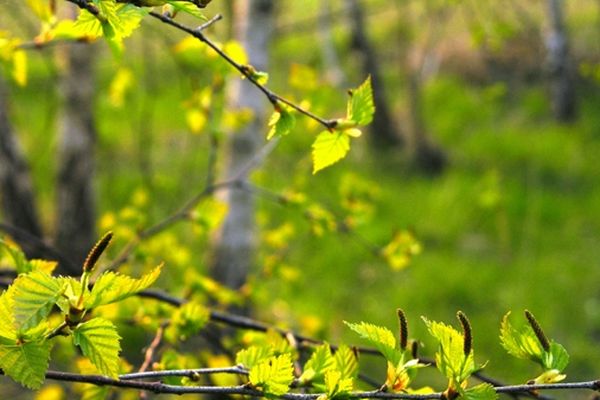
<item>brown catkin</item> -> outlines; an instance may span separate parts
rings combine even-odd
[[[398,307],[397,314],[399,322],[399,337],[400,349],[404,351],[407,347],[408,341],[408,329],[407,320],[404,311]]]
[[[83,264],[83,272],[90,272],[94,267],[100,257],[109,244],[113,236],[113,232],[109,231],[98,241],[90,251],[88,255]]]
[[[464,339],[463,344],[463,351],[465,356],[469,356],[471,352],[472,348],[472,332],[471,325],[466,315],[461,311],[457,311],[457,317],[462,326]]]
[[[550,351],[550,343],[538,322],[530,311],[525,310],[525,315],[536,336],[540,343],[542,347],[546,352]]]

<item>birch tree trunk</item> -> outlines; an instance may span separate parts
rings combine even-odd
[[[402,135],[398,127],[393,119],[385,96],[384,83],[381,74],[377,56],[374,49],[369,40],[367,35],[363,10],[359,0],[346,0],[346,4],[350,15],[352,42],[352,46],[359,56],[362,66],[363,74],[370,74],[373,92],[373,97],[376,110],[373,121],[370,127],[371,136],[369,135],[375,147],[382,148],[393,146],[399,146],[403,144]]]
[[[547,0],[547,9],[550,26],[546,39],[547,57],[547,65],[549,73],[552,106],[555,119],[562,122],[572,122],[576,117],[576,100],[574,84],[574,69],[569,53],[568,36],[564,24],[564,5],[562,0]]]
[[[90,44],[89,46],[73,46],[63,49],[65,68],[61,76],[60,88],[63,104],[59,125],[60,136],[58,153],[59,157],[56,196],[56,227],[55,246],[76,264],[82,263],[95,240],[95,195],[93,186],[96,134],[93,109],[94,83],[93,64],[97,48]]]
[[[18,230],[38,238],[43,237],[34,200],[34,195],[28,166],[13,130],[9,119],[7,98],[8,90],[4,81],[0,77],[0,202],[2,207],[3,221],[16,231],[9,233],[19,242],[29,257],[36,257],[40,256],[25,238],[21,242]]]
[[[215,242],[214,257],[212,268],[212,274],[215,279],[228,287],[236,289],[241,287],[246,281],[248,273],[254,261],[256,228],[254,219],[255,207],[253,195],[247,191],[232,188],[225,193],[225,200],[228,206],[228,214]],[[225,173],[225,178],[230,178],[246,166],[257,152],[265,134],[265,122],[264,117],[266,101],[247,80],[235,79],[229,88],[228,97],[228,108],[233,110],[246,108],[252,111],[254,117],[241,131],[233,132],[228,143],[228,158]],[[266,70],[268,59],[267,48],[273,25],[273,10],[274,2],[270,0],[236,0],[234,4],[233,17],[235,39],[239,41],[248,53],[251,64],[258,70]],[[246,171],[245,176],[239,177],[245,179],[250,171]]]
[[[324,69],[327,80],[333,85],[337,87],[345,86],[347,80],[341,67],[333,39],[332,30],[333,23],[331,14],[332,8],[330,2],[324,1],[319,4],[318,29],[319,37]]]

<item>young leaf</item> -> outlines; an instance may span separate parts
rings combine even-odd
[[[342,398],[348,395],[353,389],[353,378],[343,378],[341,373],[339,371],[331,370],[325,373],[325,386],[328,398],[329,399]]]
[[[0,321],[2,321],[0,324],[0,344],[11,344],[17,341],[17,331],[15,327],[14,317],[12,311],[12,303],[13,291],[11,287],[0,296]]]
[[[348,327],[357,333],[380,351],[388,361],[390,361],[393,365],[397,365],[402,357],[402,352],[396,348],[396,340],[394,334],[389,329],[363,322],[356,324],[344,322]]]
[[[293,128],[295,124],[295,118],[293,114],[284,106],[278,104],[275,110],[270,119],[268,124],[271,128],[267,136],[267,141],[275,137],[281,137],[287,135]]]
[[[316,348],[309,359],[304,366],[303,372],[299,379],[303,382],[324,382],[323,380],[326,373],[336,366],[335,360],[331,352],[329,344],[325,343]]]
[[[42,271],[34,271],[27,274],[21,275],[12,283],[12,309],[16,328],[23,332],[38,325],[41,321],[47,317],[56,302],[63,292],[63,287],[58,279],[53,277]]]
[[[498,395],[495,390],[493,386],[487,383],[483,383],[478,385],[471,388],[465,390],[461,397],[466,400],[494,400],[498,398]]]
[[[18,274],[30,272],[32,269],[30,264],[22,250],[16,246],[1,239],[0,240],[0,249],[2,249],[10,255],[13,260],[14,265],[16,270]]]
[[[357,358],[353,351],[346,345],[339,346],[334,355],[335,365],[335,369],[340,372],[342,379],[350,378],[354,379],[358,373],[358,363]]]
[[[356,89],[350,91],[350,98],[348,102],[347,115],[348,119],[356,122],[358,125],[363,126],[368,124],[372,121],[375,110],[371,85],[371,78],[370,76]]]
[[[188,1],[181,1],[167,0],[166,3],[171,5],[176,12],[183,12],[191,15],[195,17],[203,20],[207,20],[206,16],[203,14],[197,6]]]
[[[271,347],[267,346],[251,346],[247,348],[240,350],[236,355],[236,364],[243,365],[246,369],[250,369],[262,362],[273,356],[273,351]]]
[[[280,396],[288,392],[290,385],[294,379],[292,362],[290,354],[286,353],[276,357],[270,358],[258,364],[251,369],[249,375],[250,382],[254,387],[259,388],[267,394],[276,396]]]
[[[165,332],[165,336],[172,342],[182,341],[186,340],[191,336],[195,334],[202,329],[210,317],[209,311],[203,306],[197,303],[189,302],[177,309],[173,316],[169,325]]]
[[[147,288],[154,283],[160,274],[162,266],[161,264],[150,272],[139,279],[131,278],[127,276],[112,272],[106,272],[99,277],[94,284],[90,294],[84,301],[84,308],[90,309],[122,300],[133,295]]]
[[[545,350],[538,335],[542,335],[543,333],[536,334],[531,325],[526,325],[519,330],[513,327],[509,321],[510,311],[504,317],[501,324],[501,331],[500,335],[501,343],[508,353],[518,358],[525,359],[529,359],[541,365],[545,371],[542,375],[535,379],[536,382],[550,383],[557,382],[564,379],[565,375],[560,374],[567,366],[569,359],[569,355],[563,346],[552,340],[545,344],[549,346],[548,351]],[[542,329],[537,325],[538,331]],[[546,342],[549,339],[544,338]]]
[[[98,369],[103,374],[114,378],[118,378],[119,367],[120,337],[113,323],[102,318],[93,318],[86,322],[77,325],[73,332],[73,336],[74,344],[80,347],[83,353]]]
[[[438,352],[436,352],[436,367],[451,381],[451,386],[456,385],[461,385],[471,374],[479,369],[475,366],[473,353],[472,349],[467,356],[464,351],[464,339],[462,334],[450,326],[440,323],[434,321],[430,321],[423,317],[423,319],[427,326],[431,335],[438,340],[439,344]]]
[[[43,383],[48,366],[49,359],[52,343],[48,341],[34,341],[20,344],[16,343],[9,345],[0,345],[0,367],[6,375],[10,376],[14,380],[31,389],[39,389]]]
[[[536,362],[541,363],[542,361],[544,351],[531,326],[527,325],[520,330],[515,329],[510,322],[509,319],[510,311],[503,318],[501,325],[500,336],[502,346],[503,346],[508,353],[518,358],[525,359],[529,359]]]
[[[350,137],[342,131],[336,131],[332,132],[328,131],[322,131],[317,137],[312,146],[313,170],[313,174],[335,163],[346,156],[350,148]]]

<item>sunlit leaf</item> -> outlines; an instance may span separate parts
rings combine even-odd
[[[356,355],[348,346],[344,345],[340,345],[334,354],[335,365],[336,370],[340,372],[342,379],[351,378],[355,378],[358,373],[358,361]]]
[[[94,318],[78,325],[77,325],[73,332],[73,338],[74,344],[80,347],[83,353],[98,369],[103,374],[114,378],[118,378],[119,368],[120,337],[118,334],[116,328],[112,322],[101,318]]]
[[[348,102],[347,117],[350,120],[355,121],[358,125],[363,126],[368,124],[372,121],[375,110],[371,85],[371,77],[369,76],[365,81],[365,82],[355,89],[350,91],[350,98]]]
[[[331,352],[330,345],[326,343],[319,346],[314,350],[309,359],[304,365],[303,372],[299,379],[304,382],[315,381],[323,381],[326,372],[330,370],[336,366],[335,360]]]
[[[288,108],[287,106],[283,105],[278,105],[272,115],[270,119],[268,124],[270,129],[267,135],[267,141],[275,137],[281,137],[287,135],[292,130],[295,125],[295,117]]]
[[[362,322],[357,324],[345,322],[348,327],[358,334],[381,352],[388,361],[395,365],[398,364],[402,356],[402,352],[396,348],[396,340],[394,334],[389,329],[368,323]]]
[[[61,281],[53,277],[42,271],[35,271],[18,276],[12,285],[13,296],[12,303],[12,309],[15,323],[17,329],[23,332],[38,325],[41,321],[47,317],[57,300],[61,295],[63,291]]]
[[[498,398],[498,394],[496,392],[493,386],[487,383],[483,383],[478,385],[471,388],[465,390],[461,397],[466,400],[494,400]]]
[[[192,3],[188,1],[180,1],[169,0],[165,1],[172,6],[176,12],[183,12],[191,15],[195,17],[203,20],[207,20],[206,16],[205,16],[197,6]]]
[[[250,369],[262,362],[273,356],[273,351],[271,347],[267,346],[251,346],[247,348],[240,350],[236,355],[236,364],[241,365],[248,369]]]
[[[84,304],[85,308],[89,309],[122,300],[135,294],[147,288],[154,283],[160,274],[162,266],[158,266],[148,273],[144,275],[139,279],[135,279],[127,276],[112,272],[105,272],[96,280],[89,296],[85,299]]]
[[[44,382],[45,374],[48,368],[49,359],[52,343],[48,341],[35,341],[24,343],[15,343],[11,345],[0,345],[0,367],[6,375],[10,376],[14,380],[31,389],[39,389]]]
[[[290,385],[294,379],[292,361],[290,355],[287,353],[279,356],[270,358],[256,365],[250,370],[249,377],[250,383],[255,387],[270,395],[280,396],[288,392]]]
[[[313,174],[335,163],[345,157],[350,149],[350,138],[342,131],[336,131],[332,132],[328,131],[322,131],[317,137],[312,146]]]

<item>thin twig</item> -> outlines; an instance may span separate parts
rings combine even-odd
[[[252,70],[249,66],[240,64],[233,59],[217,45],[205,36],[202,32],[184,25],[174,20],[168,16],[152,11],[149,15],[177,29],[187,33],[201,41],[215,51],[219,56],[242,74],[250,82],[261,91],[274,106],[279,102],[283,103],[300,113],[318,122],[326,128],[330,130],[334,128],[337,123],[335,119],[331,120],[324,119],[289,100],[279,95],[272,91],[263,84],[259,83]]]
[[[159,382],[150,382],[123,379],[124,375],[119,379],[115,379],[99,375],[85,375],[56,371],[49,371],[45,374],[47,379],[63,381],[94,384],[95,385],[110,386],[143,390],[164,394],[182,394],[195,393],[229,395],[238,394],[265,398],[266,394],[247,385],[229,386],[182,386],[170,385]],[[541,390],[600,390],[600,381],[594,380],[592,381],[530,385],[514,385],[494,388],[497,393],[526,393]],[[444,394],[440,392],[424,394],[392,393],[375,390],[374,391],[354,392],[350,393],[347,398],[354,399],[370,398],[377,399],[408,399],[417,400],[444,399]],[[286,400],[316,400],[322,393],[288,393],[277,397]]]

